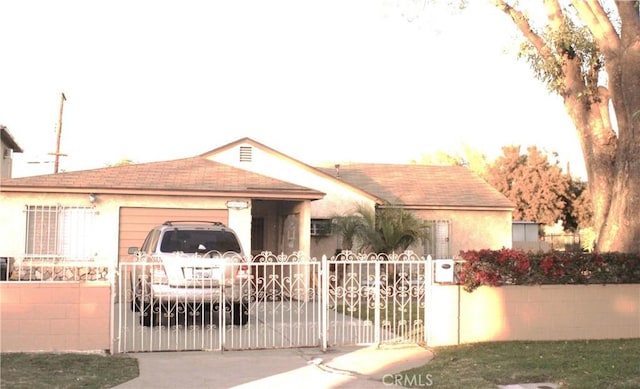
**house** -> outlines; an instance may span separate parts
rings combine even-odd
[[[411,212],[420,219],[432,222],[431,227],[430,239],[422,243],[422,249],[416,250],[419,254],[430,254],[435,258],[449,258],[469,249],[511,247],[511,227],[513,204],[502,194],[465,167],[457,166],[396,165],[388,164],[347,164],[334,167],[336,177],[379,198],[384,199],[384,203],[377,203],[376,207],[399,207]],[[328,174],[331,169],[324,169]]]
[[[356,204],[370,207],[401,206],[421,217],[433,221],[434,241],[420,243],[417,254],[432,254],[438,257],[450,257],[464,249],[511,247],[511,214],[513,206],[508,199],[464,167],[437,167],[413,165],[349,164],[325,168],[313,167],[249,138],[244,138],[194,157],[173,160],[21,178],[3,179],[0,185],[0,237],[0,257],[97,258],[128,260],[127,247],[140,246],[150,227],[168,220],[201,220],[220,221],[236,230],[246,253],[256,254],[265,251],[280,253],[302,252],[313,257],[334,254],[339,239],[327,228],[333,216],[349,213]]]
[[[0,166],[0,179],[8,178],[12,178],[12,163],[13,153],[21,153],[24,151],[22,149],[13,138],[7,129],[5,125],[0,125],[0,149],[1,153]]]

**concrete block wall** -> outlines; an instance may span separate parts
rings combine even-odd
[[[0,287],[0,352],[46,351],[104,351],[110,348],[110,314],[111,305],[109,282],[1,282]]]
[[[621,285],[561,285],[482,287],[469,294],[457,285],[438,285],[433,287],[428,302],[428,346],[438,346],[487,341],[640,338],[640,284]],[[109,282],[0,282],[0,352],[55,351],[102,351],[110,349],[110,331],[111,303]]]
[[[434,286],[432,296],[430,334],[428,344],[434,346],[490,341],[523,340],[561,340],[640,338],[640,284],[622,284],[618,285],[557,285],[481,287],[470,293],[466,292],[459,286]]]

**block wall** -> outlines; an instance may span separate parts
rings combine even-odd
[[[481,287],[471,293],[465,292],[460,286],[434,286],[431,300],[431,319],[428,343],[432,346],[448,345],[486,341],[519,340],[561,340],[640,338],[640,284],[617,285],[560,285]]]
[[[108,282],[1,282],[0,287],[0,352],[49,351],[102,351],[110,349],[110,287]]]

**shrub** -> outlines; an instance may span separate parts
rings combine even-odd
[[[504,248],[500,250],[474,250],[461,252],[461,256],[464,261],[457,269],[457,276],[466,291],[470,292],[480,286],[559,284],[605,284],[640,283],[640,254],[566,252],[534,253]]]

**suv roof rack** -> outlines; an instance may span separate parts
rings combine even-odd
[[[215,221],[199,221],[193,220],[195,221],[185,220],[177,220],[173,221],[166,221],[162,224],[168,226],[172,226],[176,224],[177,223],[195,223],[208,224],[216,226],[220,226],[225,227],[225,224],[221,222]]]

